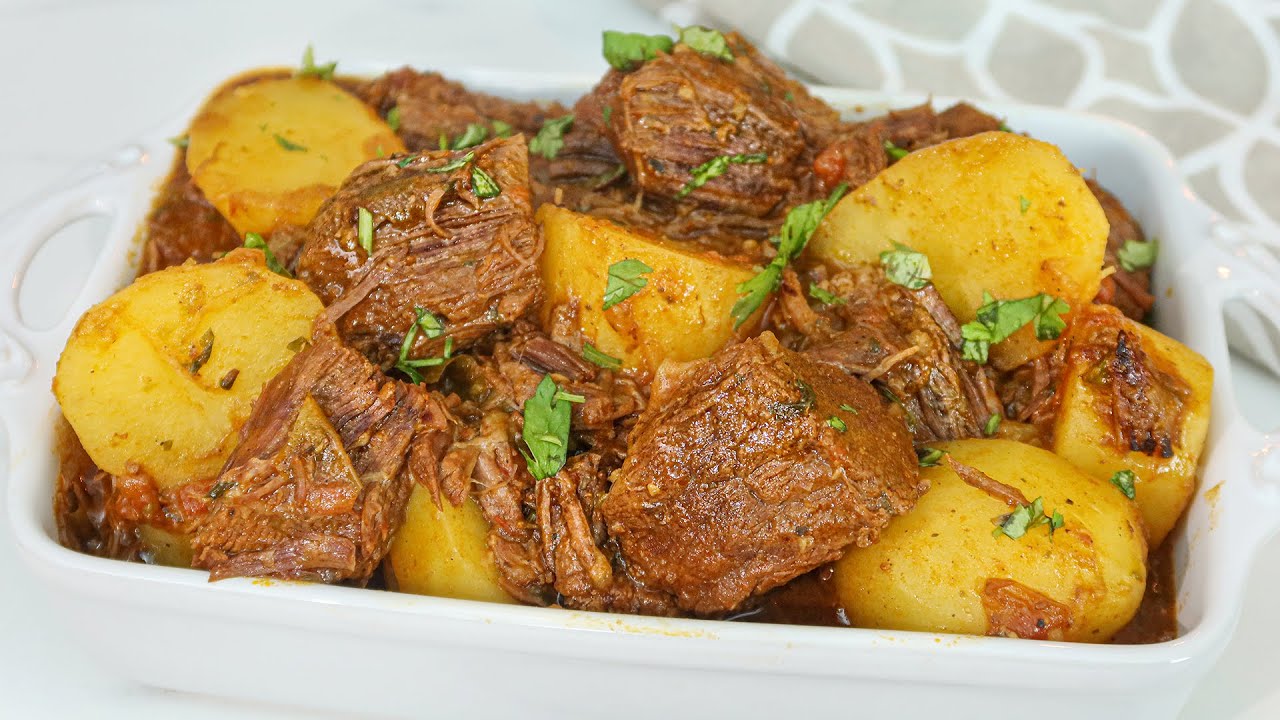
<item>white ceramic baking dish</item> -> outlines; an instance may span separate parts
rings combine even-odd
[[[1141,130],[1103,118],[1036,107],[988,106],[1016,128],[1060,145],[1075,163],[1104,182],[1163,245],[1156,275],[1159,328],[1201,352],[1216,368],[1213,415],[1199,489],[1176,540],[1180,638],[1149,646],[1098,646],[961,636],[633,617],[481,603],[328,586],[239,579],[210,584],[203,572],[110,561],[73,552],[58,545],[50,503],[56,468],[52,431],[57,410],[49,388],[55,360],[78,315],[133,276],[134,234],[174,153],[166,139],[182,132],[189,115],[156,130],[80,180],[0,221],[0,412],[10,441],[7,511],[13,535],[62,616],[84,639],[84,647],[129,677],[147,685],[332,710],[403,716],[453,716],[770,717],[824,713],[866,717],[987,717],[1015,712],[1038,718],[1171,718],[1225,645],[1236,624],[1245,577],[1255,551],[1280,523],[1280,444],[1249,426],[1238,412],[1231,391],[1223,306],[1235,302],[1234,333],[1253,355],[1278,367],[1273,319],[1280,319],[1277,264],[1266,245],[1214,217],[1183,185],[1167,152]],[[25,276],[29,261],[48,237],[69,222],[90,213],[112,218],[100,257],[63,319],[47,331],[27,327],[17,309],[20,285],[43,280]],[[571,99],[590,87],[594,78],[455,72],[474,87],[517,97]],[[921,99],[821,88],[822,96],[850,112],[913,104]]]

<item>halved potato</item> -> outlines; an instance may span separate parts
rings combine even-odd
[[[537,214],[546,242],[540,265],[546,293],[543,322],[547,324],[558,307],[576,303],[578,321],[586,338],[603,352],[621,359],[625,367],[651,372],[664,361],[689,361],[709,356],[736,336],[730,311],[738,298],[737,286],[757,274],[752,268],[608,221],[547,204]],[[605,311],[603,304],[610,265],[626,259],[637,259],[654,270],[646,275],[647,285],[629,298]],[[757,323],[758,315],[740,329],[748,334]]]
[[[1061,404],[1055,423],[1052,450],[1089,474],[1108,482],[1116,471],[1131,470],[1135,476],[1135,501],[1143,514],[1151,547],[1158,547],[1181,516],[1194,493],[1197,467],[1208,429],[1214,369],[1202,356],[1179,342],[1130,319],[1111,306],[1094,305],[1081,310],[1064,340],[1071,344],[1059,389]],[[1182,411],[1177,419],[1160,412],[1162,426],[1172,427],[1170,457],[1162,457],[1163,452],[1133,452],[1117,433],[1108,387],[1110,363],[1115,356],[1119,331],[1146,357],[1146,369],[1155,374],[1152,380],[1181,398]]]
[[[239,233],[255,232],[268,235],[280,224],[304,225],[356,166],[376,157],[405,151],[402,143],[389,126],[370,107],[332,82],[312,77],[261,78],[245,82],[233,81],[208,100],[190,124],[186,166],[197,186]]]
[[[878,261],[880,253],[900,242],[929,257],[937,290],[962,323],[974,320],[985,290],[998,299],[1019,299],[1043,292],[1062,299],[1074,309],[1089,303],[1098,290],[1108,230],[1105,214],[1078,171],[1055,146],[1009,132],[990,132],[951,141],[911,153],[841,200],[817,230],[808,251],[820,258],[841,262]],[[1052,343],[1037,341],[1028,326],[991,350],[993,364],[1007,370],[1050,351]]]
[[[920,469],[932,486],[909,513],[894,519],[873,546],[852,549],[836,564],[834,580],[840,600],[854,626],[920,631],[1002,635],[1087,642],[1105,642],[1129,621],[1138,608],[1145,590],[1147,548],[1137,507],[1107,483],[1092,478],[1046,450],[1008,440],[976,439],[933,444],[957,460],[1021,492],[1029,502],[1041,497],[1045,516],[1060,511],[1064,524],[1050,536],[1048,524],[1031,527],[1021,537],[993,536],[994,520],[1012,510],[1004,501],[966,482],[946,464]]]
[[[265,268],[262,252],[241,249],[212,264],[186,264],[145,275],[85,313],[76,325],[58,362],[53,388],[64,414],[92,460],[106,472],[122,476],[134,464],[162,488],[215,476],[236,443],[238,433],[263,385],[283,368],[310,333],[313,321],[324,307],[304,283],[279,276]]]
[[[427,595],[505,603],[515,602],[499,584],[497,567],[487,544],[489,525],[476,502],[469,498],[457,508],[444,498],[438,507],[425,487],[415,484],[408,504],[405,520],[397,532],[388,556],[388,567],[399,591]]]

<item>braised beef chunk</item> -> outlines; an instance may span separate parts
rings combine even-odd
[[[1103,279],[1095,302],[1113,305],[1130,318],[1140,321],[1144,319],[1154,303],[1155,297],[1150,293],[1151,273],[1150,267],[1127,270],[1120,265],[1117,255],[1127,241],[1144,242],[1146,238],[1140,226],[1116,197],[1092,180],[1086,180],[1088,185],[1101,205],[1110,227],[1104,261],[1104,266],[1115,268],[1115,272]]]
[[[365,584],[381,561],[401,520],[413,481],[430,482],[435,476],[442,439],[447,439],[449,416],[437,397],[413,386],[386,378],[361,355],[341,345],[330,333],[318,332],[313,346],[303,350],[265,387],[243,429],[240,442],[209,492],[215,499],[209,514],[194,523],[194,567],[209,569],[212,580],[238,575]]]
[[[870,386],[847,377],[839,370],[783,348],[769,332],[677,370],[666,366],[655,382],[650,406],[631,433],[628,456],[599,508],[632,576],[647,588],[673,594],[680,608],[702,615],[732,611],[749,596],[769,590],[840,556],[848,545],[870,545],[893,516],[908,511],[924,488],[907,430]]]
[[[773,212],[784,199],[797,193],[801,179],[800,167],[808,163],[807,142],[823,134],[835,120],[835,112],[815,103],[797,83],[788,79],[737,35],[725,36],[735,56],[732,62],[699,53],[682,44],[622,76],[606,129],[635,186],[649,195],[675,200],[684,199],[703,207],[761,217]],[[694,170],[718,158],[730,158],[719,175],[694,184]],[[821,106],[821,116],[810,116]]]
[[[610,119],[617,110],[619,88],[625,76],[616,70],[609,70],[593,90],[580,97],[572,108],[573,122],[571,129],[563,135],[564,144],[550,160],[548,167],[549,179],[558,183],[602,179],[611,173],[623,162],[608,136],[606,118]]]
[[[297,261],[297,273],[334,312],[342,339],[385,368],[395,363],[419,307],[434,314],[443,323],[443,333],[418,332],[409,358],[441,357],[447,337],[452,338],[453,350],[465,349],[496,330],[508,327],[541,302],[541,283],[537,265],[543,242],[532,218],[527,173],[527,152],[522,138],[494,140],[471,149],[371,161],[357,168],[334,196],[325,202],[307,229],[308,237]],[[358,215],[362,208],[372,215],[371,254],[361,246]]]
[[[185,150],[181,150],[173,166],[171,177],[162,187],[143,227],[143,250],[138,269],[139,276],[183,263],[193,258],[198,262],[209,262],[224,253],[241,245],[242,241],[237,232],[196,186],[186,168]]]
[[[938,114],[937,119],[939,126],[948,138],[956,138],[972,136],[980,133],[1001,130],[1004,126],[1000,119],[984,112],[965,102],[960,102]]]
[[[536,134],[545,120],[566,114],[565,108],[557,103],[520,102],[468,90],[462,85],[433,72],[421,72],[405,67],[378,77],[355,88],[355,93],[385,117],[393,108],[397,110],[400,136],[408,149],[415,152],[430,149],[441,149],[440,138],[444,137],[451,147],[473,124],[485,127],[488,138],[496,137],[505,124],[514,133]]]
[[[879,266],[861,265],[835,273],[823,282],[824,288],[845,302],[825,306],[820,313],[810,308],[797,276],[789,275],[782,289],[782,311],[791,325],[806,337],[800,345],[811,360],[831,364],[858,378],[875,384],[905,412],[906,421],[917,443],[982,436],[992,415],[1003,415],[1000,400],[986,368],[962,358],[960,326],[932,285],[915,291],[890,282]]]

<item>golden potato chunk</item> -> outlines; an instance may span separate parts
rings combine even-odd
[[[1108,483],[1117,472],[1131,470],[1136,502],[1142,513],[1152,548],[1159,545],[1179,519],[1194,493],[1197,467],[1208,429],[1214,370],[1202,356],[1179,342],[1128,318],[1110,306],[1094,305],[1080,311],[1064,342],[1070,343],[1059,391],[1060,409],[1054,425],[1052,450],[1086,472]]]
[[[546,325],[557,308],[575,304],[580,327],[587,339],[603,352],[621,359],[624,366],[652,372],[664,361],[688,361],[708,357],[736,335],[730,311],[738,297],[737,286],[755,275],[753,268],[733,263],[713,253],[695,250],[683,245],[552,205],[544,205],[537,214],[546,242],[540,266],[546,294],[543,320]],[[628,259],[640,261],[653,270],[642,275],[647,284],[636,293],[605,310],[604,302],[611,266]],[[742,325],[744,334],[754,329],[755,318]]]
[[[332,82],[312,77],[261,78],[245,82],[232,81],[208,100],[190,124],[186,166],[197,186],[240,234],[251,232],[268,234],[281,224],[304,225],[354,168],[371,158],[405,151],[401,141],[374,110]]]
[[[211,265],[186,264],[146,275],[86,312],[76,325],[58,362],[53,388],[64,414],[92,460],[106,472],[121,476],[134,464],[163,488],[216,475],[238,440],[237,435],[263,385],[283,367],[310,334],[313,320],[323,309],[319,300],[304,284],[267,271],[260,251],[236,250]]]
[[[429,490],[421,485],[415,485],[408,505],[404,522],[397,532],[388,556],[388,567],[398,590],[411,593],[465,599],[507,603],[516,602],[499,584],[497,567],[487,544],[489,525],[476,502],[469,498],[459,507],[442,498],[441,506],[436,505]]]
[[[814,234],[809,251],[820,258],[846,263],[878,260],[880,254],[898,242],[930,257],[935,287],[962,324],[974,320],[985,290],[997,299],[1010,300],[1046,293],[1064,300],[1073,310],[1087,304],[1098,290],[1108,230],[1105,214],[1078,171],[1055,146],[1008,132],[991,132],[945,142],[907,155],[841,200]],[[991,349],[992,362],[1002,370],[1050,352],[1053,343],[1038,341],[1028,326]]]
[[[836,564],[835,581],[839,598],[854,626],[918,631],[1001,635],[1086,642],[1106,642],[1136,613],[1145,589],[1147,548],[1137,507],[1106,482],[1092,478],[1046,450],[1008,440],[978,439],[946,442],[930,446],[947,452],[941,465],[920,470],[932,486],[912,511],[893,520],[874,546],[852,549]],[[1020,494],[1028,504],[1040,499],[1045,522],[1032,524],[1016,539],[997,529],[996,523],[1015,510],[1001,495]],[[974,485],[973,470],[993,481],[997,492]],[[1060,512],[1063,523],[1050,536],[1049,518]],[[968,479],[957,473],[950,461],[959,461]]]

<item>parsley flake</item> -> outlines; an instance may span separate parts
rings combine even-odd
[[[940,465],[943,457],[947,452],[936,448],[921,447],[916,449],[919,467],[936,467]]]
[[[1051,542],[1055,531],[1063,526],[1065,521],[1061,513],[1056,511],[1050,516],[1046,516],[1043,511],[1043,497],[1038,497],[1028,505],[1019,505],[1013,512],[1000,516],[992,521],[996,526],[992,533],[993,537],[998,537],[1003,534],[1012,539],[1018,539],[1025,535],[1028,530],[1044,525],[1048,525],[1048,531]]]
[[[1060,316],[1070,310],[1066,302],[1044,293],[1017,300],[997,300],[984,291],[984,304],[977,310],[977,319],[960,327],[963,339],[962,354],[964,359],[983,364],[987,363],[990,346],[1005,340],[1026,324],[1031,323],[1038,340],[1050,340],[1058,338],[1065,327],[1065,322]]]
[[[1127,240],[1116,254],[1118,262],[1123,270],[1130,272],[1151,267],[1156,261],[1159,250],[1159,242],[1154,238],[1148,241]]]
[[[570,114],[561,117],[546,120],[535,136],[528,143],[529,152],[540,155],[547,159],[554,159],[563,147],[564,143],[563,136],[571,129],[574,119],[574,115]]]
[[[1025,215],[1030,207],[1032,202],[1024,196],[1020,195],[1018,197],[1019,204],[1020,214]]]
[[[397,133],[400,128],[401,112],[398,106],[393,106],[386,114],[385,121],[392,131]]]
[[[488,134],[488,129],[482,125],[475,123],[468,124],[463,133],[456,138],[452,144],[452,149],[464,149],[478,145],[484,141]]]
[[[738,154],[718,156],[693,168],[691,172],[691,178],[676,194],[676,199],[682,199],[686,197],[694,190],[704,185],[710,180],[724,174],[727,170],[730,164],[758,164],[767,162],[768,156],[764,153],[756,153],[752,154]]]
[[[603,34],[603,56],[613,68],[625,72],[638,67],[646,61],[655,58],[658,52],[670,52],[674,45],[673,39],[664,35],[649,35],[606,30]]]
[[[840,418],[833,415],[827,421],[827,425],[842,433],[847,430],[847,424]]]
[[[879,258],[887,278],[894,283],[912,290],[919,290],[929,285],[932,277],[931,267],[927,256],[895,241],[894,249],[881,252]]]
[[[856,416],[860,413],[856,408],[846,403],[843,403],[838,407],[842,410],[850,413]]]
[[[419,158],[419,156],[415,154],[409,155],[400,160],[396,163],[397,167],[402,169],[406,167],[413,162]]]
[[[583,358],[605,369],[616,370],[622,368],[622,363],[621,359],[611,356],[601,351],[592,344],[588,343],[584,343],[582,353]]]
[[[469,152],[465,155],[455,159],[441,166],[427,169],[426,172],[431,173],[442,173],[452,171],[463,167],[474,159],[474,152]]]
[[[321,65],[316,65],[314,61],[314,54],[312,45],[308,45],[305,50],[302,59],[302,65],[295,74],[296,77],[313,77],[327,81],[332,80],[338,63],[336,61]]]
[[[1123,469],[1113,474],[1110,479],[1111,484],[1118,488],[1127,498],[1131,500],[1135,499],[1136,493],[1136,489],[1135,485],[1137,480],[1136,474],[1132,471],[1128,469]]]
[[[897,146],[891,141],[885,139],[883,146],[887,154],[894,160],[899,160],[905,157],[909,154],[909,151]]]
[[[366,254],[372,255],[373,249],[373,220],[372,215],[365,207],[358,207],[358,238],[360,246],[365,250]]]
[[[477,197],[484,199],[496,197],[501,194],[501,189],[493,178],[477,165],[473,165],[471,174],[472,188]]]
[[[245,234],[244,247],[253,249],[257,249],[263,252],[267,268],[271,271],[288,278],[292,278],[293,274],[281,263],[264,240],[260,234],[252,232]]]
[[[1001,415],[997,413],[991,415],[985,424],[983,431],[985,436],[990,437],[995,435],[999,428],[1002,421]]]
[[[498,138],[505,138],[510,137],[513,133],[514,129],[512,125],[501,120],[493,120],[491,124],[494,136]]]
[[[641,261],[633,258],[628,258],[609,265],[607,282],[602,309],[607,310],[629,298],[647,285],[648,281],[643,275],[653,272],[653,268]]]
[[[814,283],[811,283],[808,290],[810,296],[819,302],[824,305],[838,305],[847,303],[847,299],[839,297]]]
[[[305,152],[309,149],[306,146],[292,142],[279,133],[274,133],[273,136],[277,143],[285,150],[291,152]]]
[[[443,322],[435,315],[422,307],[414,307],[415,318],[403,340],[395,367],[407,376],[414,384],[421,384],[424,379],[418,368],[440,365],[452,357],[452,337],[446,338],[442,356],[438,358],[412,359],[408,357],[419,332],[429,339],[439,338],[444,332]]]
[[[818,200],[792,208],[785,219],[778,237],[770,239],[778,246],[778,253],[770,263],[754,277],[738,285],[737,291],[740,296],[729,312],[734,319],[734,330],[738,328],[757,311],[771,293],[777,290],[781,283],[782,273],[788,263],[800,254],[818,226],[847,190],[847,184],[841,182],[825,200]]]
[[[734,56],[728,45],[724,36],[720,31],[697,25],[681,28],[679,32],[679,42],[703,55],[729,62],[734,62]]]
[[[563,392],[549,374],[545,375],[537,387],[533,396],[524,402],[522,441],[526,447],[520,449],[531,475],[540,480],[554,476],[564,466],[567,456],[572,402],[581,402],[580,397]]]

